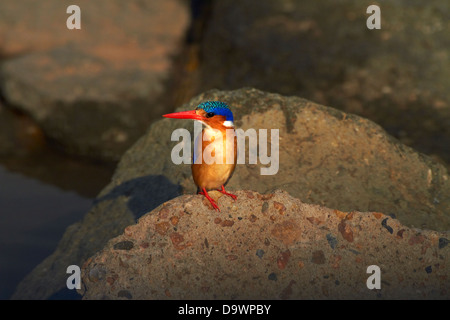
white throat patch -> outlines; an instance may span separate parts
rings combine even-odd
[[[228,120],[223,122],[223,126],[228,127],[234,127],[234,125],[233,121],[230,121]]]

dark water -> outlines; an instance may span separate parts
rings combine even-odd
[[[35,124],[26,116],[12,112],[0,104],[0,299],[9,299],[20,281],[38,264],[54,251],[66,228],[81,219],[90,207],[93,199],[109,181],[116,164],[95,163],[86,160],[70,157],[59,151],[48,142]]]
[[[77,194],[71,191],[63,191],[59,188],[19,174],[8,172],[5,168],[0,166],[0,294],[0,299],[8,299],[20,280],[55,249],[67,226],[81,219],[91,205],[91,199]]]

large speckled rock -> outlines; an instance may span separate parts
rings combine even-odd
[[[189,13],[186,5],[176,0],[162,1],[148,0],[127,2],[112,0],[89,1],[81,0],[76,3],[81,8],[81,30],[70,30],[66,29],[67,7],[73,2],[63,1],[47,1],[38,5],[35,1],[3,1],[0,5],[0,39],[5,39],[0,48],[10,58],[3,63],[0,76],[2,93],[8,104],[30,115],[43,129],[46,135],[55,141],[68,152],[93,158],[118,161],[124,152],[143,134],[150,123],[162,114],[165,107],[164,92],[171,72],[172,58],[178,51],[189,23]]]
[[[281,189],[306,203],[321,205],[341,211],[370,211],[394,214],[404,226],[444,231],[450,230],[450,181],[446,168],[414,150],[399,143],[371,121],[296,97],[286,97],[249,88],[232,91],[210,91],[198,96],[177,110],[193,109],[204,100],[220,100],[228,103],[235,115],[236,126],[245,130],[252,128],[279,129],[279,170],[276,175],[260,176],[261,164],[251,165],[238,165],[227,187],[231,190],[254,190],[262,194]],[[153,124],[142,138],[124,154],[110,183],[100,194],[92,208],[82,221],[69,228],[54,253],[46,259],[20,284],[13,298],[44,298],[64,287],[67,266],[73,264],[81,265],[83,261],[102,248],[109,239],[118,235],[137,218],[176,196],[184,194],[195,194],[196,189],[192,180],[190,165],[174,165],[171,160],[171,150],[178,143],[170,141],[173,130],[183,127],[193,131],[193,122],[186,120],[162,119]]]
[[[213,210],[207,201],[202,201],[203,196],[183,196],[167,202],[141,218],[138,223],[127,227],[123,234],[109,241],[103,250],[87,260],[82,270],[83,299],[377,299],[448,299],[450,295],[450,280],[447,275],[450,259],[449,233],[407,228],[397,220],[381,213],[342,212],[315,205],[308,205],[282,191],[264,195],[250,191],[238,191],[236,202],[225,196],[219,195],[218,203],[223,210],[219,213]],[[381,289],[368,289],[366,282],[373,272],[367,273],[367,268],[372,265],[379,266]]]
[[[447,169],[431,159],[400,143],[389,135],[378,125],[366,119],[317,104],[299,97],[286,97],[248,88],[232,91],[221,91],[213,90],[198,96],[178,110],[194,109],[201,102],[207,100],[218,100],[228,102],[236,118],[236,127],[242,129],[279,129],[279,171],[274,175],[260,175],[260,168],[265,166],[260,163],[253,165],[237,165],[235,173],[229,183],[229,187],[236,190],[249,189],[264,193],[277,189],[282,189],[305,202],[323,205],[344,211],[378,211],[395,214],[406,225],[437,230],[450,230],[450,181]],[[178,142],[170,142],[172,132],[178,128],[186,128],[193,134],[193,122],[188,120],[164,119],[153,124],[148,132],[123,156],[110,185],[105,188],[98,199],[108,200],[122,194],[130,194],[127,207],[136,215],[143,214],[142,210],[136,208],[138,190],[134,195],[130,193],[134,181],[150,181],[159,175],[166,177],[168,183],[162,187],[173,190],[166,185],[180,186],[180,193],[195,193],[196,187],[192,182],[190,165],[173,165],[171,158],[171,150]],[[158,192],[152,199],[144,200],[151,206],[160,204]],[[248,157],[248,142],[246,154]]]

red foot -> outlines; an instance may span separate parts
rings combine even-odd
[[[222,184],[222,188],[221,190],[217,190],[220,192],[231,197],[235,200],[237,199],[237,196],[233,194],[226,192],[224,187]]]
[[[204,188],[198,193],[204,195],[210,202],[214,209],[219,211],[220,213],[220,210],[216,203],[215,202],[208,194],[205,188]]]

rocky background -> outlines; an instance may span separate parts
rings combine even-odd
[[[295,1],[153,1],[77,1],[82,10],[82,31],[70,31],[65,28],[67,1],[5,1],[0,3],[0,109],[0,121],[7,123],[4,109],[13,110],[25,119],[33,143],[50,144],[73,156],[105,162],[120,161],[110,183],[99,194],[93,206],[82,221],[69,227],[54,253],[37,266],[18,286],[13,299],[45,299],[64,295],[67,265],[84,263],[84,298],[120,298],[183,297],[183,283],[195,276],[210,279],[182,258],[186,252],[204,262],[206,251],[212,254],[217,271],[234,262],[233,272],[225,277],[224,286],[200,291],[198,297],[238,298],[227,293],[241,288],[231,280],[261,261],[256,288],[265,290],[271,298],[337,298],[366,276],[363,269],[371,256],[388,270],[393,289],[360,296],[366,298],[449,298],[447,230],[450,224],[450,185],[448,171],[450,161],[449,56],[450,6],[442,1],[381,1],[382,30],[366,29],[366,8],[374,2],[350,0],[307,3]],[[170,159],[170,134],[177,127],[192,129],[192,123],[158,118],[162,113],[192,108],[205,99],[221,99],[232,106],[238,128],[280,128],[280,172],[275,176],[260,177],[258,165],[239,166],[228,187],[239,192],[240,208],[229,207],[220,215],[202,206],[188,214],[185,207],[201,198],[184,196],[167,203],[167,217],[157,218],[162,204],[178,196],[195,192],[188,166],[174,166]],[[154,264],[162,267],[165,258],[174,266],[168,279],[185,279],[161,283],[151,274],[152,286],[129,289],[129,271],[141,269],[142,255],[154,257]],[[239,236],[240,246],[225,242],[206,249],[204,240],[193,236],[195,232],[211,233],[211,244],[221,228]],[[291,219],[295,222],[294,233],[306,234],[288,244],[272,233],[277,223],[282,225]],[[16,141],[31,141],[16,138],[5,125],[0,128],[0,146],[5,153],[16,152]],[[239,220],[250,230],[265,229],[270,246],[261,248],[259,235],[237,231]],[[311,271],[317,275],[305,297],[297,287]],[[364,275],[341,274],[332,267],[340,256],[344,270],[353,266]],[[405,257],[411,257],[412,271],[403,278],[394,269],[402,269]],[[280,275],[276,268],[278,259],[291,261]],[[164,256],[155,256],[153,242],[161,244]],[[179,218],[184,232],[177,232],[172,217]],[[133,248],[113,249],[116,244],[126,241]],[[262,199],[267,194],[276,194],[279,200]],[[349,243],[348,229],[355,233],[354,243]],[[220,223],[230,220],[235,224],[228,229]],[[347,228],[340,223],[354,217]],[[282,211],[287,215],[273,215],[271,210]],[[176,247],[190,242],[185,251]],[[124,263],[122,253],[133,261]],[[186,269],[175,268],[181,260]],[[138,224],[124,233],[141,216]],[[306,211],[313,221],[305,221]],[[211,287],[203,282],[198,288]],[[145,267],[140,275],[147,277]],[[241,298],[252,294],[243,292]]]
[[[238,165],[227,187],[232,190],[254,190],[260,193],[270,193],[279,188],[304,202],[347,212],[355,210],[380,212],[398,218],[402,224],[396,232],[405,227],[445,231],[450,229],[450,181],[447,169],[427,156],[419,153],[393,139],[380,127],[371,121],[296,97],[286,97],[248,88],[234,91],[211,91],[194,98],[178,110],[193,109],[203,100],[225,100],[233,106],[236,125],[245,130],[252,127],[280,130],[279,154],[280,170],[275,176],[260,176],[261,165]],[[80,264],[104,246],[108,240],[117,235],[143,215],[156,215],[148,212],[161,204],[182,194],[196,194],[189,165],[173,165],[170,154],[175,142],[167,143],[174,129],[182,127],[193,130],[192,122],[183,120],[161,119],[152,124],[148,132],[142,137],[124,154],[109,185],[99,194],[93,207],[83,220],[68,229],[55,252],[41,263],[19,286],[16,297],[49,297],[58,289],[64,290],[67,265]],[[205,201],[197,219],[237,219],[241,215],[260,217],[260,212],[270,208],[259,209],[259,205],[272,207],[272,203],[254,205],[237,214],[229,209],[219,213],[210,209]],[[360,245],[360,251],[373,252],[368,248],[379,247],[380,236],[371,233],[368,227]],[[251,233],[243,233],[240,240],[223,235],[221,246],[228,247],[231,241],[240,241],[243,250],[254,250],[246,245],[253,237]],[[443,244],[442,261],[436,261],[444,270],[448,261],[447,249],[448,236],[442,232],[439,236]],[[195,220],[188,225],[197,226],[188,232],[205,234],[211,225],[207,222]],[[175,259],[176,250],[165,253],[165,243],[155,240],[161,247],[150,248],[163,254],[168,260]],[[107,262],[100,272],[109,278],[126,270],[112,269]],[[125,279],[123,285],[115,286],[108,298],[121,298],[114,293],[132,285]],[[161,219],[163,233],[168,236],[176,227]],[[306,232],[314,234],[316,225],[299,223]],[[105,282],[94,282],[89,284],[97,294]],[[445,298],[449,282],[444,276],[444,286],[438,290]],[[168,217],[180,218],[178,209],[167,213]],[[289,206],[291,202],[286,200],[274,206],[281,208]],[[373,260],[382,259],[383,251],[379,251]],[[407,287],[414,286],[418,278],[412,278]],[[126,240],[136,244],[140,239],[132,237]],[[312,239],[304,241],[310,246],[317,246]],[[138,270],[139,258],[131,264]],[[390,294],[381,297],[400,297],[400,293],[391,296]],[[184,297],[187,293],[180,292],[176,297]],[[294,216],[302,215],[301,211],[295,210]],[[203,278],[206,273],[197,273],[198,278]],[[425,252],[416,259],[423,261]],[[207,254],[198,259],[211,259]],[[139,294],[140,299],[151,296]],[[200,250],[198,245],[189,250]],[[383,218],[385,227],[391,228]],[[245,270],[252,273],[251,268],[247,266]],[[86,297],[99,298],[98,294]],[[389,231],[382,236],[392,236]],[[417,250],[417,246],[407,250]]]
[[[18,5],[13,1],[3,1],[0,8],[0,52],[8,58],[2,65],[1,74],[2,93],[8,104],[29,115],[38,123],[48,137],[60,144],[67,152],[98,159],[115,160],[142,134],[152,119],[161,115],[165,107],[162,96],[171,71],[171,57],[177,53],[189,22],[188,4],[176,0],[164,1],[131,1],[126,4],[120,1],[99,0],[94,2],[85,0],[76,2],[81,9],[82,30],[67,30],[65,21],[69,16],[65,10],[72,2],[47,0],[40,3],[24,0]]]

